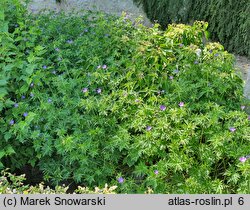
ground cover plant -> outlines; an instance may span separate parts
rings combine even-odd
[[[243,82],[233,67],[233,56],[224,50],[223,46],[218,43],[203,42],[208,23],[196,22],[191,26],[183,25],[170,25],[165,31],[161,31],[156,23],[151,29],[142,26],[139,20],[135,23],[131,23],[125,14],[121,19],[101,13],[84,12],[80,15],[67,15],[63,13],[52,13],[35,15],[28,13],[18,0],[6,1],[1,14],[0,53],[0,67],[1,73],[0,86],[0,155],[2,168],[10,168],[12,172],[29,165],[42,171],[44,180],[48,181],[53,185],[61,184],[66,181],[88,186],[118,185],[117,193],[143,193],[148,189],[155,193],[250,193],[249,172],[250,134],[249,123],[250,118],[244,111],[247,102],[243,97]]]
[[[64,194],[68,193],[69,187],[67,186],[56,186],[54,189],[49,186],[47,186],[43,183],[39,183],[38,185],[34,186],[27,184],[23,184],[26,180],[26,178],[24,174],[19,176],[11,174],[8,170],[4,170],[1,172],[0,181],[0,194]],[[115,189],[116,191],[117,186],[113,186],[109,187],[106,183],[105,186],[102,188],[95,187],[94,189],[89,189],[88,187],[84,187],[80,186],[72,192],[70,193],[79,194],[115,194]]]

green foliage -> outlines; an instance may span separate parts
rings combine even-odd
[[[161,193],[248,193],[250,189],[246,188],[249,178],[249,162],[239,163],[239,157],[247,155],[250,150],[249,139],[249,116],[240,108],[243,103],[243,82],[233,69],[233,56],[226,52],[220,44],[204,42],[203,39],[208,23],[196,22],[191,26],[181,24],[169,26],[166,31],[160,31],[158,23],[152,28],[145,28],[139,21],[133,24],[124,17],[119,19],[100,13],[84,12],[79,16],[52,13],[35,15],[29,14],[24,15],[13,32],[1,33],[1,55],[0,70],[3,77],[0,81],[3,90],[0,96],[1,105],[0,132],[2,165],[14,170],[28,164],[41,169],[44,174],[44,179],[56,184],[69,180],[92,187],[103,186],[107,183],[119,186],[117,192],[138,193],[150,192]]]
[[[175,23],[182,23],[186,22],[186,24],[189,20],[189,15],[192,5],[193,0],[142,0],[134,0],[134,2],[138,5],[142,5],[144,10],[146,13],[149,19],[153,21],[157,21],[164,28],[166,28],[168,24]]]
[[[16,104],[17,96],[29,90],[29,85],[31,82],[31,70],[35,68],[36,64],[29,58],[32,56],[27,56],[28,50],[33,47],[39,30],[29,26],[32,21],[25,7],[17,0],[11,1],[2,1],[4,14],[3,22],[7,23],[5,28],[0,33],[0,78],[0,109],[1,113],[0,124],[1,122],[0,130],[1,148],[0,153],[0,157],[3,158],[7,157],[7,162],[13,162],[12,155],[17,156],[21,155],[22,159],[16,160],[14,164],[10,166],[12,168],[19,167],[28,161],[33,164],[35,160],[30,160],[30,157],[34,155],[32,148],[27,148],[27,145],[21,145],[25,141],[24,139],[20,140],[21,136],[14,138],[14,133],[11,131],[9,126],[14,123],[13,118],[17,118],[17,116],[20,112],[11,111],[11,108]],[[32,119],[32,112],[25,123],[21,121],[18,128],[20,132],[27,133],[26,129]],[[17,149],[20,150],[19,154],[15,154]],[[0,166],[2,169],[3,165],[1,161]],[[16,13],[13,13],[13,9],[15,9]],[[37,56],[35,51],[34,56]],[[20,141],[15,141],[19,139]]]
[[[228,50],[239,54],[243,54],[250,55],[250,16],[249,18],[250,10],[250,2],[247,0],[240,1],[226,0],[195,0],[193,4],[193,8],[191,14],[191,18],[196,19],[205,20],[209,22],[209,30],[212,36],[211,38],[219,40]]]
[[[223,44],[227,50],[240,54],[250,55],[250,7],[250,2],[247,0],[238,1],[230,0],[182,0],[134,0],[137,4],[142,4],[147,15],[152,21],[157,20],[163,28],[166,28],[169,23],[189,23],[195,20],[203,20],[209,23],[208,31],[209,31],[213,40],[217,40]]]
[[[20,21],[23,21],[25,16],[27,15],[28,11],[26,7],[24,7],[25,3],[27,5],[30,0],[25,0],[21,1],[23,2],[22,4],[20,0],[1,0],[0,7],[1,5],[1,10],[0,17],[1,21],[4,16],[5,21],[5,25],[0,27],[3,31],[3,27],[5,32],[7,29],[9,32],[13,32],[18,25],[19,20]],[[13,12],[14,11],[16,12]]]
[[[19,176],[11,174],[8,170],[3,170],[5,171],[1,171],[0,184],[0,194],[63,194],[67,193],[68,189],[68,187],[64,186],[57,186],[53,189],[48,186],[46,186],[42,183],[36,186],[26,185],[24,183],[26,180],[25,175],[19,175]],[[78,186],[78,189],[75,190],[74,193],[85,194],[115,194],[115,189],[116,191],[117,186],[113,186],[109,187],[108,187],[107,183],[103,188],[94,187],[96,189],[92,190],[87,187]]]

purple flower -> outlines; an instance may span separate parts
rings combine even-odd
[[[125,180],[121,177],[119,177],[118,180],[119,183],[123,183],[124,181]]]
[[[172,80],[175,78],[172,76],[170,76],[169,79]]]
[[[232,132],[235,132],[236,130],[236,128],[232,127],[231,127],[228,129]]]
[[[159,171],[158,170],[154,170],[154,174],[158,175],[159,173]]]
[[[19,106],[18,103],[15,103],[14,106],[16,108]]]
[[[185,45],[181,43],[180,45],[179,43],[179,47],[183,47]]]
[[[184,102],[180,102],[179,105],[181,107],[185,106],[184,105]]]
[[[166,106],[162,105],[161,104],[160,108],[162,111],[166,110]]]
[[[13,120],[10,120],[9,124],[12,125],[16,122],[12,119]]]
[[[29,116],[28,115],[28,113],[26,112],[22,115],[25,117]]]
[[[196,59],[196,61],[194,61],[194,64],[198,64],[199,63]]]
[[[243,104],[241,107],[241,110],[244,110],[245,108],[245,106]]]
[[[245,157],[240,157],[239,160],[240,162],[244,162],[248,159]]]
[[[56,51],[60,51],[60,49],[59,48],[55,48]]]
[[[151,126],[147,126],[146,129],[148,131],[149,131],[153,128]]]
[[[48,103],[51,103],[52,101],[53,100],[49,98],[48,101]]]
[[[208,51],[211,53],[214,51],[210,50]]]
[[[217,53],[213,56],[218,57],[220,55]]]
[[[99,88],[95,91],[99,94],[102,92],[101,88]]]
[[[84,93],[86,93],[88,90],[88,88],[83,88],[82,91]]]
[[[20,97],[23,99],[27,98],[23,95]]]
[[[84,29],[84,32],[88,32],[88,29]]]
[[[47,66],[45,65],[41,68],[46,69],[47,69]]]
[[[179,72],[178,68],[177,70],[176,68],[173,72],[174,74],[178,74]]]
[[[107,68],[107,65],[103,65],[102,68],[105,69]]]
[[[135,102],[138,103],[141,101],[139,99],[135,99]]]
[[[67,40],[68,45],[69,44],[72,44],[73,42],[73,40],[69,39],[71,40]]]

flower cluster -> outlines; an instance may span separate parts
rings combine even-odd
[[[84,93],[86,93],[90,90],[86,87],[84,87],[84,89],[83,87],[81,91]],[[101,94],[102,93],[102,89],[101,88],[97,88],[95,91],[96,93]]]

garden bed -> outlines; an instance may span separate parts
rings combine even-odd
[[[22,170],[27,166],[42,172],[43,179],[53,186],[73,182],[77,185],[103,188],[107,182],[110,186],[117,186],[116,193],[143,193],[149,189],[155,193],[249,193],[248,183],[249,179],[249,140],[250,118],[245,111],[248,102],[243,98],[243,80],[236,72],[234,66],[234,57],[226,51],[220,43],[203,42],[208,23],[198,21],[191,25],[170,25],[166,31],[161,31],[156,23],[151,29],[143,26],[140,21],[131,22],[124,13],[123,17],[112,16],[101,12],[85,11],[82,15],[72,16],[61,12],[35,15],[26,11],[16,0],[12,1],[18,9],[14,14],[11,3],[5,10],[0,36],[1,40],[1,83],[0,100],[1,116],[0,120],[1,158],[2,168],[9,168],[13,172]]]

